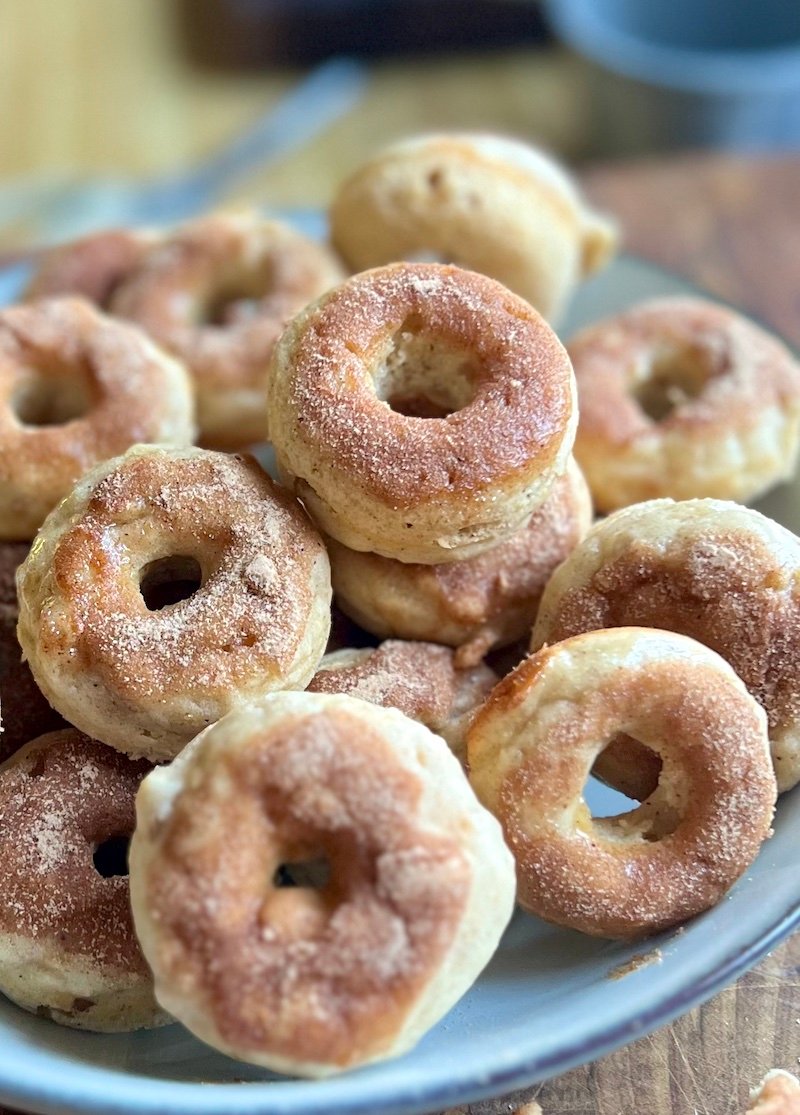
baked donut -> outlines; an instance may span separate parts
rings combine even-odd
[[[306,691],[311,692],[348,695],[379,705],[398,709],[411,719],[416,720],[444,738],[461,762],[465,760],[465,732],[473,713],[496,683],[499,677],[488,667],[479,663],[463,670],[457,667],[454,654],[449,648],[430,643],[389,640],[374,648],[346,649],[326,654]]]
[[[30,741],[0,768],[0,991],[25,1009],[68,1026],[97,1031],[119,1031],[156,1026],[169,1020],[154,1001],[152,979],[136,939],[129,904],[126,849],[135,821],[134,798],[140,782],[151,765],[133,761],[69,728]]]
[[[436,565],[410,564],[367,553],[353,551],[331,539],[328,543],[334,593],[340,607],[363,627],[377,635],[436,642],[459,648],[456,660],[459,666],[476,665],[491,649],[514,642],[530,631],[544,587],[553,571],[583,537],[591,524],[591,500],[584,478],[572,458],[565,473],[555,484],[549,496],[521,530],[489,551],[463,561]]]
[[[49,511],[67,494],[78,478],[99,462],[142,442],[189,444],[194,437],[192,389],[183,367],[155,347],[140,331],[103,315],[82,299],[55,299],[9,307],[0,313],[0,540],[31,540]]]
[[[65,295],[82,296],[101,309],[108,310],[114,293],[120,284],[138,264],[145,253],[155,243],[155,236],[151,233],[126,229],[107,229],[56,246],[44,252],[38,257],[33,275],[23,295],[26,301]]]
[[[494,818],[478,804],[456,759],[439,738],[401,713],[346,696],[280,692],[227,716],[200,735],[171,766],[154,771],[143,783],[137,801],[137,828],[131,847],[131,896],[137,935],[154,974],[157,1000],[203,1041],[239,1059],[300,1076],[323,1076],[405,1052],[461,997],[491,957],[513,910],[514,866]]]
[[[348,547],[406,561],[431,564],[468,558],[510,537],[525,524],[567,465],[577,420],[573,378],[567,354],[548,325],[528,305],[493,280],[446,265],[400,263],[355,276],[294,318],[276,347],[268,390],[271,435],[280,472],[324,531]]]
[[[640,628],[593,631],[544,649],[527,659],[499,684],[472,722],[467,741],[471,783],[481,801],[498,817],[517,864],[518,901],[527,910],[557,924],[602,937],[628,938],[663,930],[713,906],[752,862],[770,829],[776,793],[763,711],[725,661],[697,642],[673,633]],[[592,818],[581,795],[593,762],[608,740],[623,731],[658,753],[663,765],[658,787],[638,808],[616,817]]]
[[[756,1089],[752,1090],[746,1115],[800,1115],[800,1081],[792,1074],[780,1069],[775,1069],[766,1074]]]
[[[30,547],[25,543],[0,543],[0,704],[2,708],[2,730],[0,734],[0,762],[4,761],[22,746],[40,735],[65,726],[65,722],[46,700],[36,685],[27,663],[23,661],[21,648],[16,634],[18,611],[15,577],[17,568],[27,556]]]
[[[568,345],[578,383],[580,419],[574,454],[584,470],[598,508],[606,512],[655,497],[682,499],[709,497],[747,501],[794,474],[800,446],[800,366],[783,344],[747,319],[724,306],[694,298],[676,297],[646,302],[580,332]]]
[[[331,237],[336,248],[355,271],[403,259],[434,258],[490,275],[527,300],[548,319],[557,319],[577,282],[604,265],[615,250],[616,234],[613,224],[587,207],[568,173],[548,155],[519,141],[490,135],[442,134],[419,137],[389,146],[360,167],[340,188],[330,209]]]
[[[200,431],[205,443],[224,448],[238,448],[267,438],[264,392],[272,349],[288,318],[344,277],[338,263],[326,248],[287,226],[252,213],[213,213],[183,225],[152,249],[118,289],[113,301],[113,312],[138,324],[158,343],[186,363],[196,387]]]
[[[321,540],[299,506],[270,480],[254,460],[197,449],[175,450],[140,446],[90,472],[47,520],[18,576],[20,641],[37,683],[56,709],[80,729],[118,749],[158,761],[173,757],[199,730],[241,704],[278,688],[302,688],[310,681],[325,648],[330,621],[329,563]]]
[[[800,540],[791,532],[752,509],[723,501],[705,500],[677,502],[662,499],[624,509],[598,523],[555,573],[544,592],[531,643],[531,650],[592,629],[637,625],[676,631],[702,642],[726,659],[767,713],[772,753],[779,790],[787,790],[800,780],[800,673],[797,666],[800,649]],[[651,792],[655,772],[651,762],[641,768],[634,753],[625,785],[619,785],[613,770],[600,768],[598,775],[640,801]],[[615,766],[623,765],[628,746],[615,755]]]

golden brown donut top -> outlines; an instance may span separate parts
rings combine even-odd
[[[135,824],[134,799],[141,779],[152,768],[148,762],[134,761],[70,728],[41,737],[27,746],[0,768],[0,932],[7,937],[18,936],[47,947],[55,962],[60,954],[67,960],[83,960],[93,967],[145,973],[147,969],[134,934],[129,903],[127,874],[104,877],[94,865],[93,855],[98,846],[113,838],[130,838]]]
[[[410,507],[432,498],[479,492],[501,480],[529,474],[535,461],[547,468],[560,451],[573,408],[570,361],[553,331],[527,303],[488,277],[447,265],[398,263],[356,275],[298,317],[285,334],[275,359],[289,366],[287,391],[298,438],[317,447],[330,469],[358,477],[361,485],[392,508]],[[437,392],[459,391],[462,405],[444,417],[415,417],[394,410],[379,397],[375,379],[383,375],[398,340],[415,344],[419,360],[427,345],[433,381],[437,362],[447,359],[445,382],[437,384]]]
[[[342,277],[337,264],[324,248],[282,224],[246,214],[212,214],[185,224],[151,250],[124,282],[113,301],[114,313],[134,321],[168,350],[184,360],[201,383],[229,385],[259,381],[286,320]]]
[[[704,437],[709,426],[722,430],[756,425],[759,415],[770,406],[782,407],[800,398],[800,367],[783,344],[749,320],[723,306],[693,298],[677,297],[649,301],[579,332],[568,345],[578,384],[580,404],[580,437],[604,439],[620,447],[640,436],[677,431]],[[656,418],[647,413],[647,391],[660,385],[660,400],[654,400]]]
[[[117,288],[138,263],[152,241],[152,236],[126,229],[109,229],[86,236],[46,251],[40,258],[24,296],[28,300],[64,295],[82,296],[100,308],[107,309]]]
[[[793,1074],[780,1070],[774,1070],[767,1074],[757,1090],[751,1094],[751,1100],[746,1115],[800,1115],[800,1082]]]
[[[565,591],[547,625],[546,638],[550,644],[589,630],[637,625],[679,632],[705,644],[726,659],[767,713],[771,731],[800,718],[800,684],[797,667],[800,638],[800,566],[786,554],[776,551],[756,529],[744,530],[741,524],[727,525],[724,513],[705,516],[698,532],[665,544],[668,527],[659,532],[658,516],[670,511],[664,500],[639,506],[636,511],[641,538],[631,538],[623,551],[603,562],[586,582]],[[594,531],[603,532],[602,522]]]
[[[135,328],[107,317],[82,299],[62,298],[12,306],[0,312],[0,483],[7,483],[10,476],[21,476],[33,490],[39,481],[49,489],[58,477],[61,494],[96,462],[118,454],[137,442],[153,441],[154,436],[163,436],[162,412],[154,413],[153,399],[165,396],[165,359]],[[46,391],[60,392],[72,386],[85,399],[86,413],[71,420],[41,425],[26,425],[14,412],[15,401],[30,390],[37,391],[41,382]],[[189,431],[188,413],[184,418]]]
[[[319,536],[298,504],[266,475],[254,459],[199,450],[175,451],[139,448],[119,459],[88,495],[86,506],[57,542],[52,565],[57,598],[45,602],[39,623],[42,653],[75,655],[77,668],[90,668],[119,694],[138,699],[183,691],[222,691],[257,672],[283,670],[290,665],[302,641],[317,589],[310,572],[326,552]],[[148,610],[139,584],[151,563],[177,556],[197,561],[202,583],[189,597],[159,610]]]
[[[417,775],[400,764],[380,732],[361,717],[332,709],[324,714],[291,716],[243,748],[218,749],[213,763],[192,771],[158,832],[158,859],[147,881],[147,902],[160,931],[168,934],[163,953],[177,987],[202,988],[218,1032],[229,1046],[241,1050],[264,1048],[293,1059],[343,1065],[386,1047],[446,951],[469,896],[469,867],[457,837],[420,824],[415,817],[423,787]],[[275,886],[272,880],[278,867],[322,858],[329,864],[329,881],[317,888]]]

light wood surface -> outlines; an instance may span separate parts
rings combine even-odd
[[[258,113],[297,75],[285,72],[242,77],[203,74],[190,70],[174,49],[171,0],[4,0],[0,14],[0,95],[11,112],[0,135],[0,164],[4,175],[156,174],[200,156]],[[800,159],[757,162],[695,156],[636,166],[592,168],[585,177],[594,198],[621,216],[628,248],[682,272],[716,294],[748,307],[800,345]],[[538,1098],[545,1115],[733,1115],[745,1111],[747,1091],[773,1066],[797,1071],[800,1054],[800,937],[793,938],[730,989],[677,1022],[600,1061],[518,1095],[456,1109],[462,1115],[506,1115],[526,1100]],[[236,196],[269,203],[324,205],[344,171],[393,136],[440,127],[492,128],[541,141],[568,156],[578,156],[585,146],[585,92],[577,65],[559,53],[522,52],[469,59],[435,60],[377,65],[368,98],[313,146],[245,184]]]

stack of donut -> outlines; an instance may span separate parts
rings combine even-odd
[[[672,927],[717,902],[752,861],[769,830],[777,791],[800,781],[800,540],[738,503],[792,474],[800,440],[800,370],[780,343],[729,310],[692,300],[652,303],[585,331],[565,349],[552,328],[578,281],[604,263],[613,249],[614,229],[586,206],[562,169],[525,145],[488,136],[430,136],[387,149],[345,181],[331,207],[332,251],[256,214],[211,214],[168,232],[116,230],[83,239],[44,256],[22,304],[0,312],[0,759],[0,990],[25,1008],[71,1026],[110,1031],[179,1020],[216,1049],[277,1071],[318,1077],[404,1052],[467,990],[494,953],[514,906],[582,932],[628,939]],[[618,818],[592,819],[581,793],[591,770],[639,803]],[[280,483],[239,450],[270,438]],[[332,593],[343,615],[330,641]],[[611,516],[591,528],[592,500]]]

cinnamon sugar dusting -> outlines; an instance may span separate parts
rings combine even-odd
[[[290,497],[274,485],[254,461],[197,451],[173,455],[159,451],[129,455],[97,484],[82,515],[59,541],[53,562],[57,596],[44,606],[40,621],[41,641],[47,652],[63,656],[67,668],[90,669],[121,694],[139,698],[222,689],[258,673],[279,674],[291,663],[302,640],[316,596],[315,570],[325,551],[310,522]],[[202,570],[202,584],[191,596],[171,606],[150,612],[140,590],[140,577],[149,563],[173,555],[194,557]]]
[[[218,751],[213,764],[197,766],[182,788],[161,836],[159,852],[148,882],[150,906],[164,940],[159,958],[179,985],[200,992],[225,1043],[240,1049],[266,1048],[294,1059],[344,1065],[380,1050],[395,1032],[450,942],[467,900],[469,869],[457,839],[417,820],[421,788],[418,775],[398,762],[385,740],[367,720],[339,710],[291,717],[265,735]],[[323,857],[330,866],[330,880],[320,888],[275,889],[269,881],[279,863]]]
[[[138,972],[147,970],[133,931],[126,876],[103,877],[93,865],[93,850],[109,838],[131,836],[135,823],[134,798],[140,782],[151,765],[133,761],[69,728],[37,740],[0,769],[0,932],[37,942],[57,962],[59,957],[79,957],[99,968]]]

